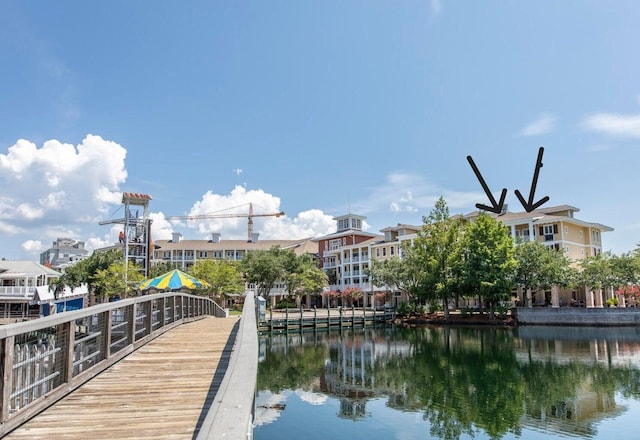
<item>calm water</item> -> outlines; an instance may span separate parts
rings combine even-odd
[[[624,440],[640,438],[640,328],[610,328],[522,327],[518,329],[468,328],[408,329],[395,328],[289,334],[261,338],[255,438],[259,440],[286,439],[491,439],[536,439],[577,438]]]

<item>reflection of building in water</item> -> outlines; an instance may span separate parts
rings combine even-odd
[[[521,422],[522,426],[538,430],[549,432],[549,431],[584,438],[594,437],[598,434],[595,426],[603,419],[617,416],[626,411],[626,407],[616,405],[615,400],[604,393],[591,391],[591,384],[578,390],[577,396],[565,400],[548,404],[544,407],[538,408],[527,408]]]
[[[636,329],[630,328],[617,329],[548,327],[543,329],[522,327],[518,330],[521,337],[514,339],[515,356],[520,364],[560,365],[581,364],[587,366],[602,366],[607,369],[636,367],[640,366],[640,336],[636,336]],[[538,408],[527,408],[521,424],[535,429],[556,432],[578,437],[594,437],[597,433],[595,427],[601,420],[618,416],[628,408],[616,404],[614,395],[599,389],[591,377],[577,378],[574,395],[565,397],[562,401],[549,402]]]
[[[412,353],[412,348],[407,342],[394,340],[380,333],[365,332],[363,337],[350,337],[329,341],[329,358],[325,364],[324,374],[321,380],[321,389],[326,392],[340,397],[340,417],[355,419],[363,418],[366,414],[366,401],[377,396],[398,392],[398,390],[389,390],[382,381],[376,381],[375,361],[399,356],[408,358]]]
[[[640,367],[640,334],[637,334],[635,327],[614,328],[577,328],[548,326],[544,328],[524,326],[518,329],[519,338],[514,338],[514,345],[516,357],[520,362],[528,362],[532,360],[545,362],[552,361],[556,364],[566,364],[572,362],[579,362],[590,365],[595,364],[602,364],[611,367],[617,366],[624,367],[632,366]]]

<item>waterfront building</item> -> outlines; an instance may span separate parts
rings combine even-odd
[[[602,238],[602,233],[613,231],[611,227],[598,223],[581,220],[575,217],[575,213],[579,212],[578,208],[568,205],[561,205],[542,208],[529,212],[509,212],[506,205],[500,214],[487,213],[504,224],[508,228],[508,232],[516,244],[535,240],[554,250],[564,252],[567,257],[576,265],[584,258],[595,256],[603,251]],[[594,291],[585,286],[570,290],[554,286],[549,291],[532,292],[532,304],[528,304],[527,293],[518,288],[517,295],[519,304],[557,307],[575,304],[581,304],[587,307],[604,307],[604,295],[601,288]],[[479,210],[462,216],[467,221],[472,221],[480,214]]]
[[[501,214],[487,213],[497,220],[501,221],[508,229],[516,244],[529,241],[536,240],[555,250],[563,251],[571,261],[578,261],[587,257],[597,255],[602,252],[602,232],[614,231],[611,227],[598,223],[579,220],[574,215],[579,209],[569,205],[559,205],[535,210],[531,212],[509,212],[506,206]],[[464,219],[472,221],[480,214],[479,210],[465,215]]]
[[[85,249],[85,244],[84,242],[68,238],[57,238],[52,244],[51,248],[48,249],[40,254],[40,264],[49,266],[55,270],[62,272],[69,266],[89,257],[89,250]]]
[[[198,261],[208,259],[240,262],[248,252],[259,250],[267,251],[276,245],[285,250],[291,250],[297,255],[308,254],[316,256],[318,252],[317,243],[308,238],[293,240],[259,240],[259,234],[253,232],[251,240],[234,239],[230,240],[223,240],[220,233],[212,233],[210,240],[196,239],[183,239],[182,233],[174,232],[171,240],[155,240],[151,263],[153,265],[161,263],[169,263],[174,267],[185,271]],[[272,306],[287,293],[284,283],[276,283],[270,294]],[[256,291],[255,286],[247,283],[246,290]]]
[[[322,269],[327,273],[329,280],[328,290],[323,294],[322,303],[323,307],[341,305],[339,298],[341,293],[350,288],[359,289],[362,293],[362,297],[357,304],[367,307],[373,306],[396,305],[400,301],[407,299],[402,297],[400,292],[394,292],[386,286],[376,286],[371,283],[367,274],[368,269],[374,260],[381,260],[395,256],[402,257],[402,243],[415,237],[421,227],[403,224],[382,229],[383,235],[366,232],[362,230],[365,217],[353,214],[334,217],[338,229],[335,233],[314,239],[318,244],[318,250]]]
[[[399,224],[381,229],[382,235],[369,233],[361,230],[365,217],[353,214],[335,217],[337,228],[335,233],[317,238],[321,267],[329,276],[329,288],[323,295],[322,303],[324,307],[341,305],[339,294],[352,287],[362,290],[362,300],[357,303],[367,307],[374,305],[395,305],[408,299],[402,293],[387,286],[373,286],[366,273],[374,260],[382,260],[396,256],[402,258],[403,243],[414,240],[423,226]],[[536,240],[548,247],[565,253],[575,266],[582,259],[600,254],[603,249],[602,234],[614,229],[603,224],[581,220],[574,215],[579,209],[569,205],[559,205],[539,209],[529,212],[509,212],[506,206],[501,214],[487,213],[507,227],[516,244]],[[602,307],[604,303],[603,291],[592,291],[586,287],[569,290],[555,286],[548,291],[532,292],[533,305],[567,306],[573,304],[583,304],[589,307]],[[458,216],[464,221],[474,221],[481,211]],[[519,304],[525,305],[526,292],[517,290]]]
[[[42,264],[30,261],[15,261],[1,260],[0,265],[0,323],[4,323],[36,318],[62,311],[83,308],[87,295],[87,289],[84,285],[74,289],[66,288],[56,299],[48,285],[62,274]]]

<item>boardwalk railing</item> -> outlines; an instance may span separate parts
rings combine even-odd
[[[0,326],[0,371],[2,378],[0,385],[0,437],[4,435],[138,348],[175,326],[210,315],[223,317],[226,311],[210,299],[177,292],[143,296],[58,314],[26,322]]]
[[[255,411],[255,398],[257,381],[258,359],[258,340],[255,301],[254,294],[249,292],[246,296],[243,308],[241,321],[227,369],[226,373],[220,385],[214,401],[207,415],[197,436],[196,440],[211,440],[223,438],[230,440],[250,440],[253,436],[253,426]]]

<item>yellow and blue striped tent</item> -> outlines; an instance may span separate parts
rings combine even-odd
[[[150,289],[165,290],[192,289],[206,287],[210,286],[206,282],[198,279],[177,269],[171,271],[157,277],[145,280],[138,287],[139,290],[148,290]]]

